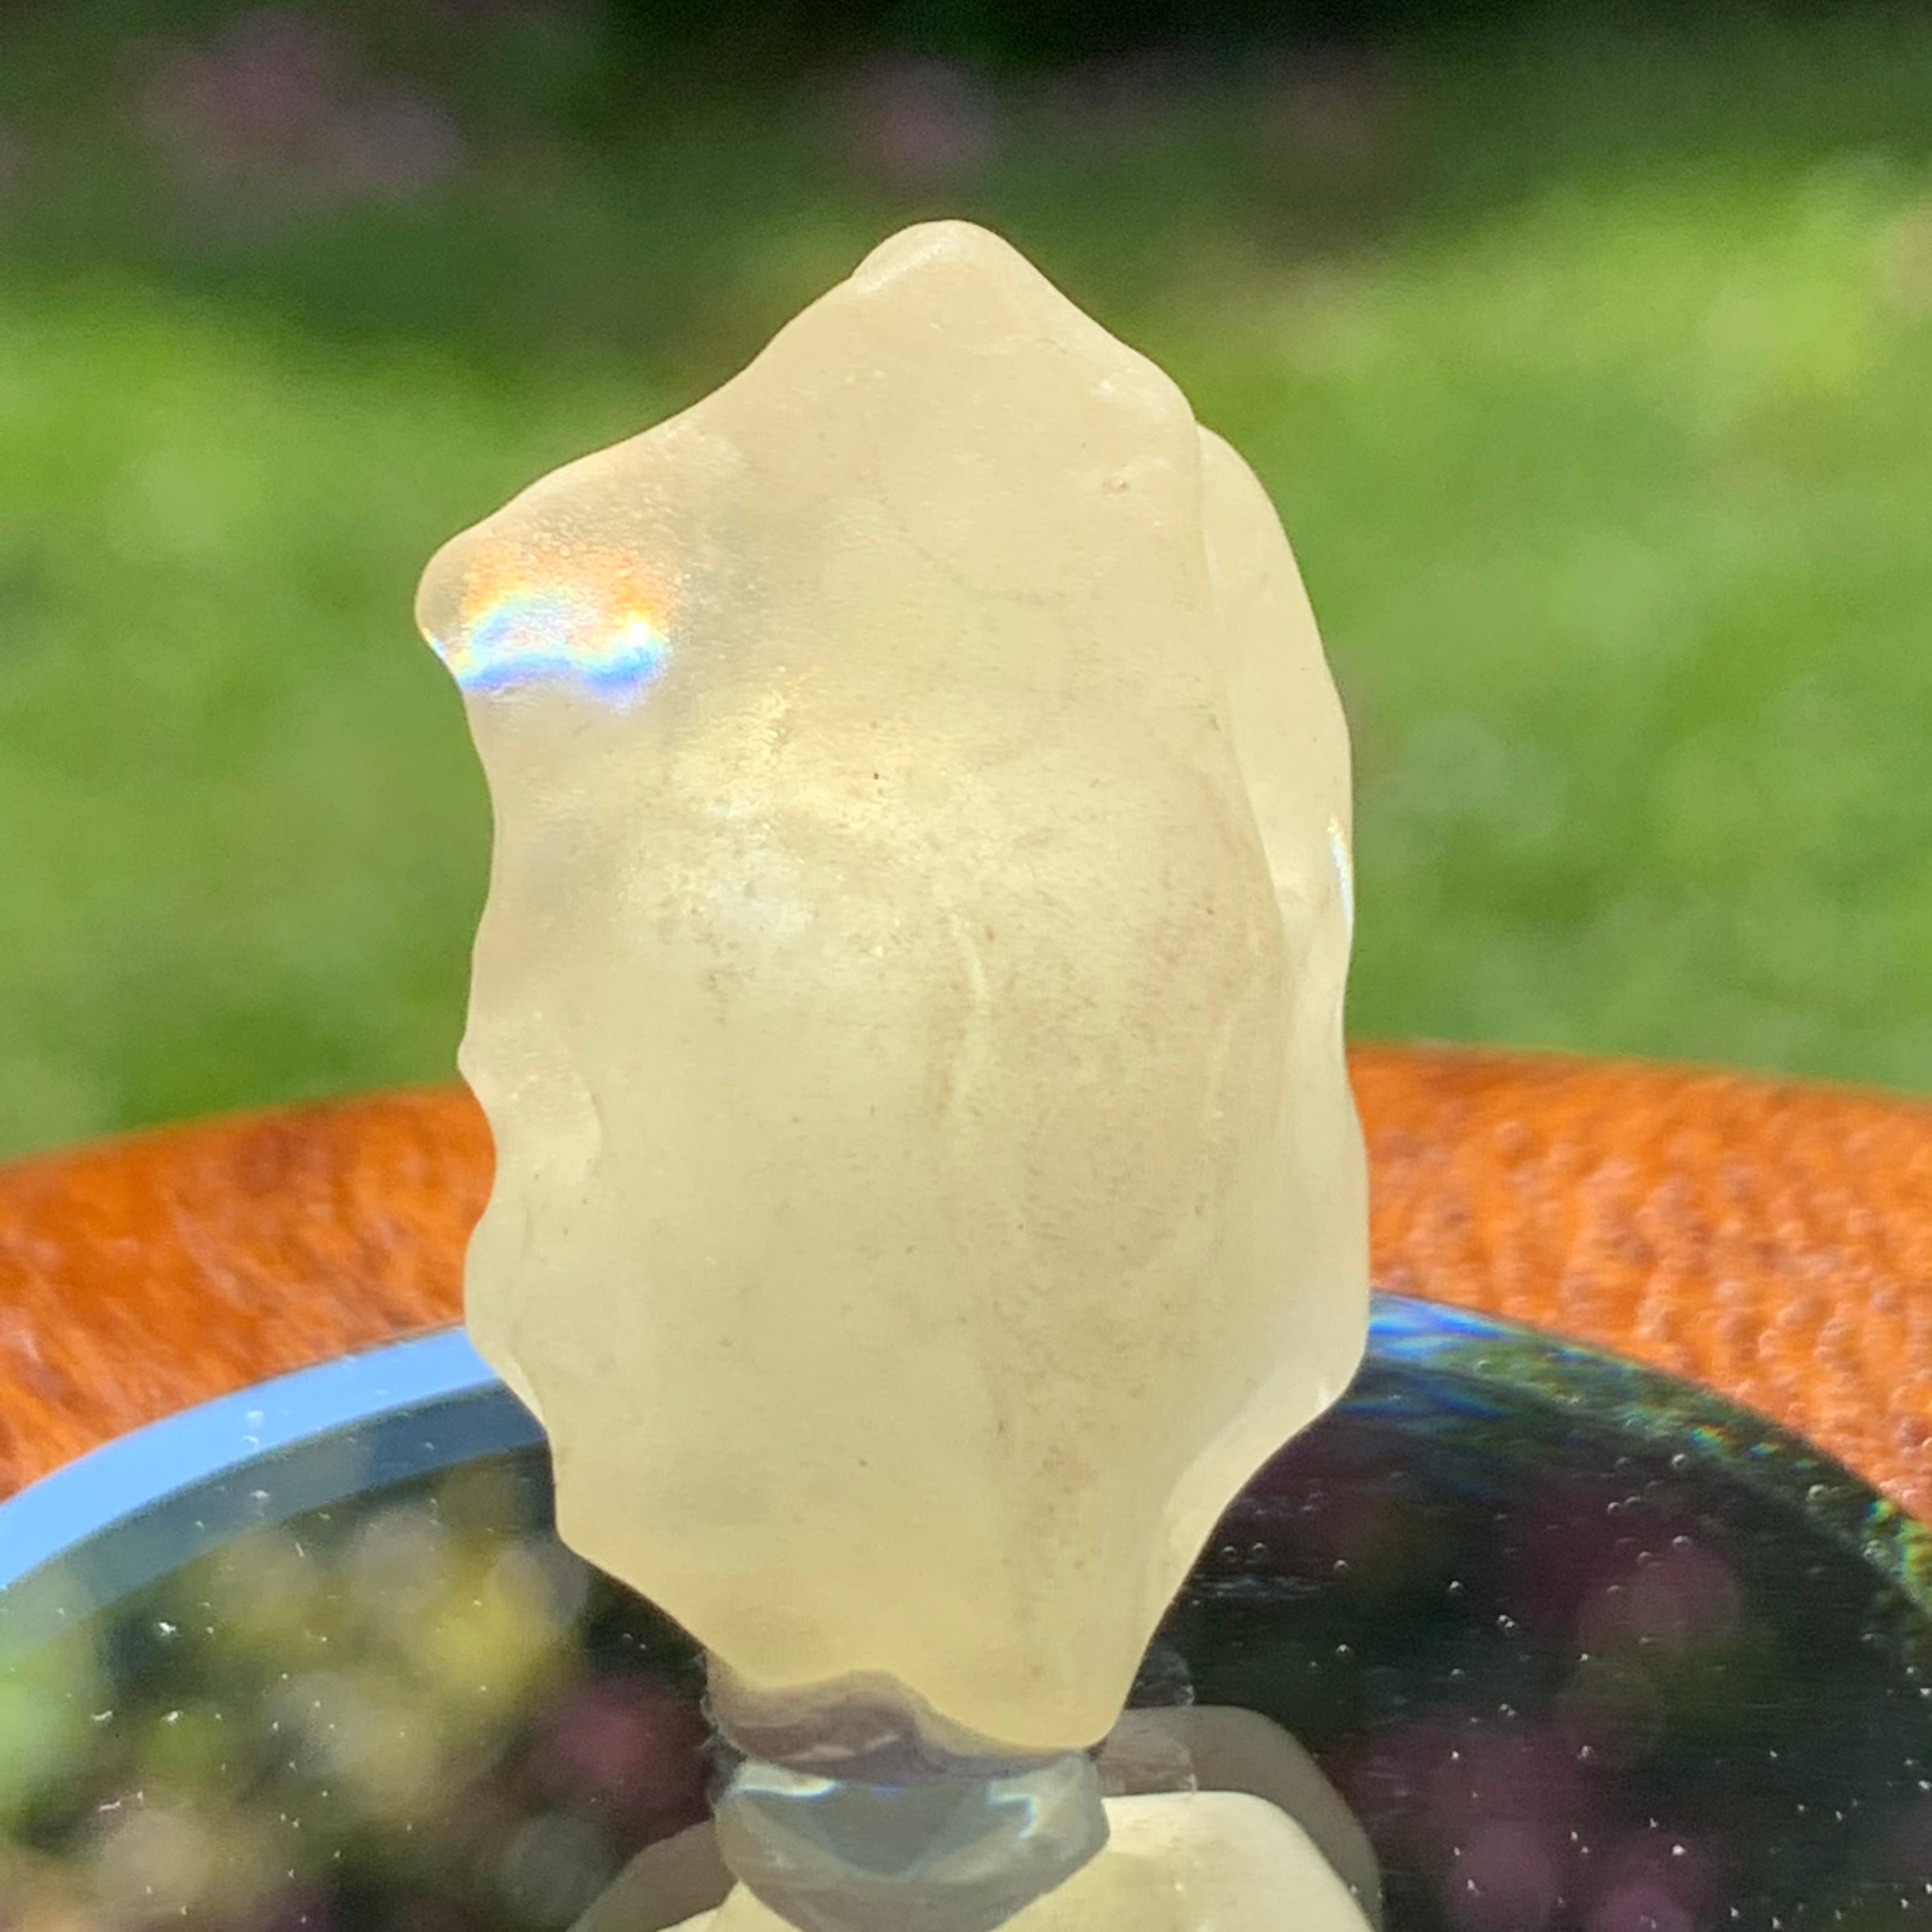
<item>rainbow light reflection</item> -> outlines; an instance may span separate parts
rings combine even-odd
[[[481,572],[465,587],[459,625],[452,638],[430,637],[429,642],[466,693],[493,693],[539,682],[568,682],[599,698],[621,702],[635,698],[663,675],[673,654],[660,613],[622,571],[612,571],[605,582],[533,583],[528,573]]]

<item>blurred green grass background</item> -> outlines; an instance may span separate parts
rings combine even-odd
[[[403,11],[155,20],[129,5],[39,10],[0,33],[0,1151],[228,1107],[449,1074],[461,1020],[468,939],[483,890],[488,814],[452,688],[408,625],[414,577],[432,547],[539,472],[695,398],[895,225],[944,212],[997,225],[1111,328],[1158,358],[1259,469],[1290,526],[1351,715],[1358,758],[1360,909],[1352,1030],[1698,1058],[1927,1088],[1932,1074],[1932,18],[1871,12],[1670,28],[1548,24],[1327,53],[1126,60],[1069,75],[987,76],[927,63],[735,89],[667,76],[612,97],[576,16],[510,8],[464,17],[460,50],[399,31]],[[357,175],[325,139],[225,122],[208,89],[242,35],[298,47],[296,122],[388,101],[386,168]]]

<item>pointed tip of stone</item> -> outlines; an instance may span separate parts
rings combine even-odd
[[[935,289],[945,290],[944,310],[953,332],[970,336],[976,318],[980,327],[1039,326],[1132,355],[1011,242],[989,229],[964,220],[950,219],[918,224],[895,233],[873,249],[832,296],[869,303],[931,302]]]
[[[963,219],[943,219],[912,225],[892,234],[867,254],[851,277],[853,284],[869,288],[927,268],[942,266],[1045,279],[1020,250],[993,230]]]

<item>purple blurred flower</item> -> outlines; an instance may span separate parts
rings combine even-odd
[[[407,199],[448,178],[461,164],[461,140],[446,110],[429,95],[401,83],[371,80],[361,72],[356,49],[340,28],[322,17],[284,8],[264,8],[241,15],[208,41],[168,49],[149,75],[141,101],[142,128],[180,192],[204,208],[250,225],[372,200]]]
[[[405,200],[436,185],[455,172],[462,159],[461,141],[453,122],[440,106],[419,91],[394,83],[375,83],[345,107],[340,125],[343,184],[349,191],[374,200]]]
[[[151,139],[187,165],[219,174],[241,168],[283,168],[303,165],[323,137],[351,60],[338,30],[320,19],[277,9],[242,15],[208,44],[179,47],[163,57],[150,79],[142,102],[142,122]]]
[[[1511,1581],[1512,1610],[1525,1620],[1546,1631],[1568,1633],[1583,1606],[1627,1565],[1629,1526],[1621,1516],[1606,1513],[1603,1495],[1596,1486],[1554,1482],[1542,1486],[1524,1508],[1525,1520],[1540,1525],[1520,1551]]]
[[[1504,1818],[1477,1827],[1451,1863],[1447,1889],[1449,1909],[1459,1924],[1475,1932],[1539,1932],[1549,1923],[1562,1897],[1567,1848],[1550,1830]]]
[[[1579,1761],[1569,1740],[1556,1728],[1488,1719],[1443,1707],[1402,1724],[1377,1729],[1371,1742],[1334,1766],[1338,1784],[1357,1812],[1380,1818],[1393,1852],[1433,1869],[1455,1920],[1474,1932],[1536,1932],[1559,1904],[1600,1820],[1598,1788],[1591,1766]]]
[[[1638,1878],[1609,1889],[1595,1905],[1587,1921],[1588,1932],[1696,1932],[1697,1921],[1694,1913],[1664,1888],[1647,1879]]]
[[[1447,1842],[1464,1842],[1487,1825],[1505,1820],[1563,1834],[1579,1822],[1587,1799],[1587,1777],[1567,1741],[1555,1728],[1489,1723],[1458,1729],[1443,1738],[1427,1785],[1430,1820]]]
[[[1277,162],[1291,172],[1307,165],[1352,171],[1381,159],[1390,146],[1400,106],[1393,76],[1386,62],[1367,52],[1337,51],[1301,54],[1278,68],[1262,122],[1265,148]]]
[[[847,101],[848,137],[859,165],[902,191],[917,192],[960,187],[979,175],[997,145],[997,118],[993,97],[968,69],[957,64],[938,60],[905,57],[883,60],[861,69],[855,77]]]
[[[1590,1932],[1690,1932],[1703,1920],[1718,1889],[1715,1864],[1701,1846],[1657,1826],[1633,1832],[1609,1850],[1595,1904],[1587,1921]]]
[[[595,1679],[579,1688],[556,1713],[535,1746],[530,1769],[540,1785],[555,1798],[601,1803],[667,1829],[703,1815],[705,1726],[687,1705],[667,1688],[642,1680],[611,1678]]]
[[[1738,1634],[1742,1600],[1736,1578],[1722,1558],[1681,1534],[1661,1550],[1642,1553],[1635,1564],[1583,1605],[1579,1620],[1579,1640],[1592,1653],[1629,1649],[1652,1649],[1670,1657],[1727,1645]]]

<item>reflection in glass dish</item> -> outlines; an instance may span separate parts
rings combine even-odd
[[[1913,1925],[1932,1910],[1932,1632],[1926,1534],[1806,1446],[1695,1388],[1502,1323],[1385,1297],[1363,1376],[1339,1409],[1263,1470],[1223,1521],[1149,1654],[1135,1702],[1243,1707],[1299,1738],[1352,1806],[1376,1847],[1389,1932],[1645,1932]],[[547,1463],[530,1419],[452,1335],[330,1365],[141,1431],[0,1509],[0,1926],[86,1932],[181,1923],[227,1932],[492,1932],[571,1925],[641,1851],[703,1823],[712,1780],[696,1652],[667,1619],[580,1564],[551,1536]]]

